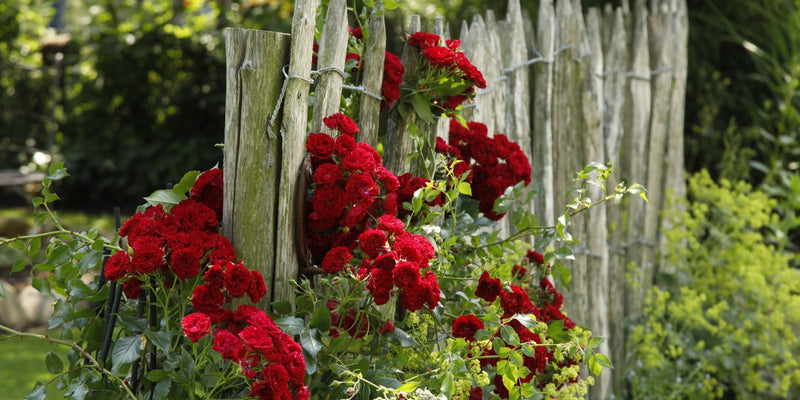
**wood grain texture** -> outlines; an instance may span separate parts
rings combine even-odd
[[[343,76],[339,71],[343,71],[344,67],[348,41],[347,6],[347,0],[331,0],[329,4],[322,33],[320,38],[318,62],[317,66],[320,74],[317,79],[314,102],[314,108],[311,128],[313,132],[324,132],[335,136],[336,132],[324,126],[322,119],[339,112],[342,92]],[[333,68],[333,71],[326,68]]]
[[[280,140],[269,138],[266,132],[267,120],[275,108],[283,81],[281,70],[288,60],[289,48],[289,36],[285,34],[242,29],[227,29],[226,34],[226,63],[227,77],[225,133],[223,234],[230,239],[239,256],[249,267],[263,273],[268,289],[274,280],[276,239],[275,231],[278,173],[281,167]],[[260,305],[265,308],[271,303],[271,289]]]
[[[365,44],[363,77],[361,84],[366,91],[377,95],[381,94],[386,46],[386,30],[382,7],[380,2],[376,2],[376,7],[369,18],[369,36]],[[381,105],[380,100],[363,93],[360,98],[358,121],[360,132],[356,137],[360,141],[364,142],[376,149],[378,142]]]

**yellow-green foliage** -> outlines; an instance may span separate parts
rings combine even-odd
[[[632,368],[627,375],[634,398],[660,399],[664,398],[687,399],[738,398],[778,399],[800,398],[800,271],[789,267],[789,256],[777,251],[765,243],[761,230],[775,219],[774,204],[763,192],[753,192],[746,183],[734,184],[724,180],[716,185],[705,171],[691,178],[689,184],[689,201],[680,201],[666,216],[675,228],[666,233],[667,242],[663,261],[674,268],[674,274],[661,277],[648,296],[642,319],[632,330],[631,339]]]

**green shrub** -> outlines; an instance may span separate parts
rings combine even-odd
[[[689,201],[668,211],[667,216],[676,228],[666,233],[666,245],[663,260],[674,272],[659,276],[658,283],[649,293],[641,321],[632,330],[630,345],[631,368],[627,376],[633,398],[666,399],[756,398],[761,399],[797,398],[800,394],[800,340],[796,335],[800,326],[800,271],[789,267],[790,257],[766,243],[760,229],[775,222],[775,202],[762,192],[753,192],[748,184],[722,180],[715,184],[705,170],[689,179]]]

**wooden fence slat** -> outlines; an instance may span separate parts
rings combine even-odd
[[[584,59],[584,80],[583,101],[584,119],[586,127],[584,144],[585,148],[584,161],[607,161],[604,145],[604,128],[603,117],[604,89],[603,78],[604,60],[602,48],[602,38],[600,30],[602,16],[598,8],[588,9],[586,20],[586,39],[584,48],[591,54]],[[586,289],[589,299],[589,323],[594,334],[606,337],[610,334],[609,307],[608,296],[609,270],[607,244],[608,235],[606,206],[602,204],[585,216],[586,236],[585,241],[588,251]],[[591,399],[606,399],[610,397],[611,389],[611,373],[605,373],[597,377],[595,385],[590,388]],[[599,187],[589,185],[588,195],[596,200],[603,198],[603,192]],[[603,342],[598,350],[604,354],[610,354],[609,342]]]
[[[411,167],[406,158],[413,150],[413,145],[409,126],[416,123],[416,116],[414,112],[410,111],[404,114],[400,113],[396,105],[391,111],[388,118],[384,161],[384,165],[391,171],[399,176],[410,171]],[[406,44],[401,55],[401,61],[405,68],[404,81],[415,73],[413,49]],[[413,15],[407,33],[410,35],[419,31],[421,24],[419,15]]]
[[[343,81],[343,77],[337,70],[341,71],[344,69],[349,33],[347,19],[347,0],[330,0],[319,44],[318,67],[320,73],[316,85],[312,127],[312,132],[324,132],[336,136],[336,132],[323,125],[323,118],[339,112]],[[336,70],[325,70],[332,67]]]
[[[650,164],[645,185],[648,189],[649,206],[645,208],[644,236],[649,243],[659,244],[658,232],[661,212],[664,202],[664,177],[667,134],[669,121],[671,92],[674,88],[670,71],[664,68],[672,62],[673,40],[671,26],[666,20],[667,16],[664,9],[654,3],[654,12],[650,17],[650,29],[649,36],[651,44],[651,65],[654,70],[651,80],[652,88],[652,110],[650,122],[650,134],[648,162]],[[646,287],[652,280],[657,267],[655,256],[656,246],[644,246],[643,262],[653,261],[653,266],[644,270],[643,282]]]
[[[605,53],[604,106],[604,145],[607,160],[615,162],[615,168],[608,182],[608,187],[613,188],[620,182],[620,176],[624,168],[621,162],[621,149],[623,134],[623,108],[625,104],[626,72],[628,60],[626,33],[622,10],[616,7],[611,14],[611,25],[606,29],[611,33]],[[623,249],[623,210],[621,206],[611,206],[606,209],[607,218],[609,251],[609,281],[608,285],[609,317],[609,343],[611,350],[610,355],[615,364],[615,369],[611,371],[613,382],[617,382],[623,376],[625,347],[624,336],[624,314],[625,275]],[[609,21],[608,15],[605,21]]]
[[[648,166],[647,157],[647,147],[649,135],[649,124],[651,109],[651,95],[647,21],[647,11],[644,0],[637,0],[633,26],[632,72],[628,80],[627,104],[636,106],[626,107],[624,144],[626,158],[623,169],[628,178],[628,182],[646,183]],[[646,289],[642,280],[644,269],[649,268],[643,257],[644,251],[643,247],[651,245],[645,241],[643,221],[645,214],[645,203],[631,200],[628,207],[626,244],[627,252],[626,265],[633,262],[637,267],[637,286],[628,289],[626,299],[626,315],[635,317],[640,314]]]
[[[554,190],[553,141],[553,123],[552,119],[553,105],[553,81],[554,67],[552,62],[540,62],[535,65],[535,90],[533,112],[533,134],[532,141],[533,153],[532,182],[533,188],[537,193],[535,200],[535,213],[541,223],[551,223],[555,221],[554,198],[552,194]],[[542,0],[539,5],[536,40],[538,49],[542,57],[548,60],[553,60],[555,48],[555,29],[553,0]]]
[[[487,98],[489,102],[487,109],[490,113],[484,117],[489,117],[492,126],[488,131],[490,135],[497,133],[507,133],[506,123],[506,119],[505,115],[507,111],[508,99],[506,92],[507,80],[504,75],[503,66],[507,64],[506,60],[509,56],[503,49],[498,28],[498,22],[492,10],[487,10],[485,22],[487,37],[487,47],[483,49],[485,66],[487,72],[484,76],[487,82]],[[487,128],[490,126],[487,122]]]
[[[296,230],[302,228],[296,225],[296,216],[300,212],[297,208],[296,196],[305,196],[297,193],[297,183],[305,151],[305,139],[307,135],[308,103],[310,84],[300,79],[290,79],[287,84],[281,128],[281,149],[282,165],[279,184],[277,187],[278,203],[277,234],[278,241],[275,258],[275,274],[272,297],[274,301],[289,301],[294,308],[294,288],[290,281],[298,277],[298,262],[297,245],[294,240]],[[289,64],[289,75],[310,78],[312,59],[312,52],[316,11],[320,4],[320,0],[303,0],[295,3],[291,48],[291,56]]]
[[[688,51],[687,45],[688,37],[688,18],[686,6],[686,1],[676,0],[674,6],[674,13],[671,18],[673,33],[673,58],[669,61],[672,68],[671,75],[674,86],[670,103],[669,129],[667,135],[667,157],[669,161],[665,167],[665,195],[677,198],[685,198],[686,194],[684,165],[680,161],[684,159],[684,142],[683,138],[685,106],[684,108],[687,73]],[[662,232],[672,228],[669,221],[664,219],[661,226]],[[662,265],[663,270],[670,273],[675,271],[674,266]]]
[[[270,292],[259,305],[266,308],[271,304],[275,266],[276,233],[275,229],[277,200],[274,189],[277,185],[281,162],[279,139],[267,136],[267,119],[277,105],[279,95],[284,79],[281,70],[288,61],[290,36],[285,34],[242,29],[229,29],[225,31],[227,75],[225,132],[223,233],[231,241],[239,256],[251,268],[262,272]]]
[[[369,35],[365,44],[364,57],[364,66],[362,80],[362,85],[366,91],[377,95],[381,94],[386,46],[386,31],[383,13],[382,4],[378,1],[369,19]],[[368,144],[376,149],[378,143],[381,100],[366,94],[361,94],[358,121],[360,129],[357,139]]]

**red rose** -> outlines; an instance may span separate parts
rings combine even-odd
[[[377,229],[369,229],[360,234],[358,238],[359,246],[365,254],[366,254],[370,257],[374,258],[388,251],[386,244],[387,237],[385,232]]]
[[[335,145],[334,140],[330,135],[323,133],[310,133],[310,134],[306,142],[306,149],[314,158],[329,158],[334,152]]]
[[[526,254],[526,258],[531,262],[535,263],[535,265],[540,266],[544,263],[544,259],[543,255],[533,250],[529,250]]]
[[[346,190],[349,202],[361,203],[367,206],[371,205],[375,200],[375,197],[380,194],[380,189],[370,175],[366,173],[359,173],[351,176],[346,185]]]
[[[368,144],[363,142],[358,142],[357,145],[358,148],[367,152],[371,155],[376,166],[381,165],[383,163],[381,155],[372,147]]]
[[[146,236],[138,238],[133,247],[134,253],[132,259],[133,268],[138,272],[144,274],[148,274],[153,272],[160,267],[164,265],[164,248],[161,239],[151,236]]]
[[[311,212],[313,213],[309,214],[307,220],[306,219],[307,227],[312,231],[317,232],[321,232],[331,227],[336,223],[336,219],[332,217],[324,217],[315,212]]]
[[[254,270],[250,272],[250,280],[247,291],[247,294],[252,303],[256,303],[260,301],[266,293],[267,291],[264,278],[263,278],[262,274]]]
[[[204,277],[205,282],[211,286],[220,289],[224,288],[224,271],[223,267],[219,264],[214,264],[205,272]]]
[[[512,284],[511,287],[512,291],[510,292],[504,291],[506,290],[501,291],[499,295],[502,307],[506,316],[510,316],[516,314],[529,314],[534,312],[534,305],[532,304],[528,295],[522,287]]]
[[[221,354],[224,360],[233,361],[238,361],[245,355],[245,349],[242,340],[240,339],[232,333],[224,329],[218,329],[214,331],[212,344],[213,350]]]
[[[383,109],[390,107],[397,100],[402,96],[400,91],[399,84],[393,83],[385,80],[382,84],[381,92],[383,99],[383,101],[381,105]]]
[[[393,332],[396,328],[394,323],[390,320],[388,320],[379,330],[381,334],[384,334]]]
[[[212,234],[210,237],[210,241],[213,249],[209,255],[209,262],[215,264],[225,265],[228,263],[233,261],[236,257],[235,250],[229,240],[224,236],[220,234]]]
[[[104,279],[108,281],[116,281],[123,277],[130,272],[132,272],[131,259],[128,253],[124,251],[120,251],[109,257],[104,267]]]
[[[207,284],[202,284],[195,287],[192,296],[192,305],[196,311],[206,313],[212,313],[221,307],[224,302],[224,294],[219,289]]]
[[[343,158],[349,154],[355,149],[357,148],[357,144],[355,140],[352,136],[348,135],[339,135],[335,141],[335,153],[338,157]]]
[[[484,325],[482,321],[474,315],[468,314],[470,315],[462,315],[458,317],[453,321],[452,330],[454,337],[460,338],[464,338],[468,340],[475,340],[474,336],[477,331],[484,328]]]
[[[418,266],[412,262],[406,261],[400,261],[394,268],[391,275],[393,283],[399,288],[406,290],[410,290],[418,286],[421,278]]]
[[[465,78],[473,82],[478,88],[485,89],[486,87],[486,83],[484,78],[482,74],[478,68],[473,65],[464,54],[460,52],[456,54],[456,61],[459,68],[463,73]]]
[[[441,38],[437,35],[432,33],[422,32],[416,32],[408,37],[408,44],[416,47],[422,49],[437,46],[441,43]]]
[[[468,100],[468,97],[463,95],[459,95],[455,96],[448,96],[442,104],[442,108],[449,110],[454,110],[463,103]]]
[[[447,47],[452,50],[455,51],[460,47],[461,41],[456,39],[452,40],[448,39],[445,41],[446,47]]]
[[[426,302],[429,308],[429,309],[433,310],[439,304],[441,297],[441,292],[437,277],[432,271],[428,270],[422,280],[427,290]]]
[[[217,218],[217,214],[210,208],[203,204],[190,199],[186,199],[177,204],[170,210],[170,214],[177,219],[177,223],[181,230],[186,231],[196,230],[210,232],[217,232],[219,227],[219,222]]]
[[[521,151],[517,151],[510,154],[507,160],[507,163],[515,175],[516,175],[517,181],[524,181],[526,185],[530,183],[531,179],[531,167],[528,159],[526,155]]]
[[[302,386],[305,376],[305,367],[306,369],[304,358],[302,351],[294,351],[284,356],[282,363],[289,374],[290,381],[296,386]]]
[[[520,265],[514,265],[512,268],[512,276],[519,277],[523,277],[528,273],[528,269]]]
[[[384,82],[388,81],[396,86],[402,82],[405,71],[400,58],[396,55],[390,52],[385,52],[384,65]]]
[[[222,220],[223,200],[224,193],[223,190],[223,179],[224,177],[223,170],[218,168],[212,168],[199,175],[190,192],[189,198],[197,201],[207,206],[215,211],[218,220]]]
[[[142,281],[136,278],[131,278],[126,280],[124,284],[122,289],[123,291],[129,299],[138,299],[141,293],[141,286],[143,283]]]
[[[250,272],[244,265],[242,261],[235,263],[229,263],[225,269],[225,274],[224,285],[227,292],[231,297],[238,298],[243,296],[249,287],[250,283]]]
[[[455,52],[449,48],[443,47],[433,46],[435,47],[429,47],[422,50],[423,56],[427,59],[430,64],[434,66],[446,68],[451,66],[455,63],[456,57]]]
[[[197,275],[200,271],[201,266],[198,259],[189,251],[183,249],[181,250],[173,251],[170,256],[170,268],[178,279],[188,279]]]
[[[182,319],[181,324],[184,334],[194,343],[198,342],[201,338],[210,333],[211,321],[208,315],[201,313],[193,313],[187,315]]]
[[[367,208],[363,203],[358,203],[349,209],[340,223],[340,225],[352,228],[358,225],[363,221],[367,214]]]
[[[357,39],[361,40],[363,39],[363,35],[362,30],[360,27],[355,28],[349,27],[348,26],[350,35],[356,38]]]
[[[419,285],[407,290],[400,291],[400,304],[402,308],[412,312],[416,311],[422,308],[428,297],[428,289],[423,285]]]
[[[264,355],[269,355],[276,352],[271,337],[264,331],[260,328],[252,325],[244,328],[238,335],[241,340],[250,348]]]
[[[390,192],[385,195],[383,202],[381,206],[384,214],[389,215],[396,215],[398,210],[397,205],[397,201],[398,197],[396,192]]]
[[[334,273],[340,271],[353,257],[348,248],[340,246],[341,247],[336,247],[330,250],[325,256],[322,263],[322,268],[328,273]]]
[[[386,304],[390,298],[392,287],[393,289],[392,278],[392,274],[382,269],[374,268],[370,272],[370,279],[366,287],[373,297],[376,305]]]
[[[372,172],[375,168],[377,164],[376,163],[371,152],[360,147],[358,147],[345,156],[342,160],[340,165],[342,169],[346,170],[353,173],[358,172]]]
[[[382,165],[378,165],[374,171],[374,178],[381,182],[385,188],[389,191],[396,191],[399,187],[399,181],[397,177],[389,170]]]
[[[345,208],[347,204],[345,193],[341,188],[335,185],[321,185],[316,188],[311,201],[313,206],[314,212],[317,213],[319,219],[336,218],[340,215]]]
[[[313,174],[314,182],[318,185],[333,184],[337,182],[342,177],[342,173],[340,169],[336,164],[330,163],[326,163],[317,167]],[[347,137],[345,136],[339,136],[342,137]]]
[[[388,272],[392,272],[395,267],[397,260],[397,255],[393,252],[387,252],[389,253],[382,254],[376,257],[372,265],[375,268],[379,268],[384,270]]]
[[[402,221],[391,215],[383,215],[378,218],[378,229],[382,230],[390,234],[398,234],[404,232],[405,226]]]
[[[467,400],[482,400],[483,398],[483,391],[481,387],[472,387],[470,390],[469,395],[469,399]]]
[[[356,123],[349,117],[342,113],[338,113],[327,117],[323,118],[323,122],[328,128],[332,129],[337,130],[343,134],[352,136],[359,132],[359,129]]]
[[[488,273],[489,272],[484,271],[479,279],[478,285],[474,295],[486,301],[491,302],[495,301],[497,297],[502,290],[502,286],[499,279],[491,278]]]

